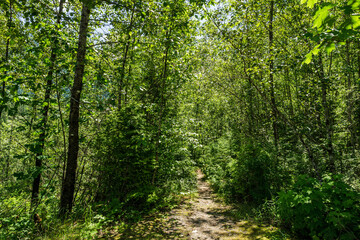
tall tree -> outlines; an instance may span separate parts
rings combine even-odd
[[[53,44],[51,51],[50,62],[49,70],[46,79],[46,83],[44,101],[42,112],[41,128],[38,140],[37,141],[38,147],[38,151],[36,155],[35,165],[38,170],[38,174],[34,179],[32,189],[32,195],[31,200],[33,206],[38,201],[40,185],[41,177],[42,160],[42,156],[44,151],[45,140],[47,131],[47,126],[49,109],[50,103],[51,91],[53,83],[54,72],[57,58],[58,36],[57,32],[58,30],[58,26],[61,21],[61,17],[65,0],[60,0],[59,5],[59,9],[57,14],[56,29],[52,40]]]
[[[79,148],[79,123],[80,105],[81,93],[83,85],[83,80],[85,65],[86,49],[88,28],[91,9],[89,2],[83,1],[82,8],[80,26],[78,42],[78,46],[76,64],[74,80],[71,92],[69,126],[68,151],[65,178],[62,186],[60,204],[60,213],[64,216],[72,210],[76,178],[76,173]]]
[[[274,32],[273,28],[274,12],[274,1],[272,0],[270,3],[269,24],[269,58],[270,56],[269,65],[269,69],[270,95],[273,112],[272,110],[272,121],[274,140],[275,147],[277,150],[278,146],[279,137],[278,134],[278,123],[277,125],[278,118],[276,108],[275,90],[274,81],[274,56],[273,52],[274,44]]]
[[[126,32],[127,32],[126,40],[124,49],[124,53],[122,61],[122,65],[120,71],[119,91],[118,94],[118,105],[120,109],[122,106],[123,90],[124,81],[126,64],[127,63],[129,50],[131,43],[131,39],[134,21],[134,15],[136,8],[136,2],[134,2],[133,5],[131,12],[130,22]]]
[[[5,64],[8,64],[9,56],[10,37],[10,32],[12,24],[12,12],[13,4],[12,0],[10,0],[9,3],[7,15],[8,15],[7,23],[8,31],[6,42],[5,56],[4,59]],[[2,83],[1,98],[2,98],[0,104],[0,120],[2,116],[2,113],[5,107],[6,101],[5,96],[6,98],[6,82],[4,79]],[[7,72],[6,70],[5,74],[5,76]]]

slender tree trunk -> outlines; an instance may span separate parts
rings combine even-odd
[[[160,113],[158,126],[158,130],[156,143],[156,147],[155,159],[157,164],[159,161],[159,145],[161,133],[162,122],[163,120],[166,103],[165,94],[165,85],[167,76],[168,60],[168,55],[170,47],[170,43],[171,42],[167,41],[166,48],[165,47],[164,65],[162,77],[161,92]],[[156,175],[157,173],[157,168],[155,168],[152,178],[152,184],[154,184]],[[171,29],[170,32],[166,32],[167,38],[168,39],[169,39],[171,33]]]
[[[6,102],[5,98],[6,94],[6,83],[4,80],[2,83],[2,88],[1,92],[2,100],[0,107],[0,121],[1,119],[3,110],[4,110]],[[10,0],[9,3],[9,12],[8,25],[9,35],[10,33],[12,22],[12,0]],[[10,40],[10,36],[8,36],[6,41],[5,58],[5,62],[7,65],[9,58],[9,52]],[[5,72],[5,76],[7,73],[8,72]]]
[[[325,130],[326,132],[324,138],[325,136],[326,141],[325,148],[328,154],[328,158],[327,169],[331,172],[335,173],[335,161],[333,145],[332,141],[333,123],[331,116],[331,112],[330,105],[328,99],[328,92],[330,79],[325,76],[324,67],[321,54],[319,54],[319,75],[321,83],[321,93],[322,105],[324,110],[325,126]],[[329,71],[329,76],[330,74],[331,66],[331,62],[330,64]]]
[[[60,215],[65,216],[72,211],[73,199],[75,187],[78,152],[79,150],[79,119],[81,94],[83,82],[82,82],[84,73],[86,50],[87,36],[90,13],[90,9],[84,1],[82,8],[77,55],[76,67],[73,86],[71,92],[69,128],[68,153],[66,171],[62,187],[60,203]]]
[[[58,109],[60,117],[60,121],[62,133],[63,147],[63,157],[64,155],[62,170],[63,168],[61,181],[63,182],[64,180],[64,175],[65,173],[67,149],[66,146],[66,137],[64,120],[62,111],[61,107],[60,96],[59,86],[58,82],[58,78],[56,76],[56,92]]]
[[[0,122],[1,124],[2,113],[5,108],[6,101],[5,96],[6,98],[6,83],[4,80],[2,83],[0,107]],[[10,37],[7,37],[6,43],[5,56],[4,60],[5,64],[8,64],[9,57],[9,53]],[[8,25],[9,35],[10,33],[12,21],[12,0],[10,0],[9,3],[9,12]],[[10,163],[9,157],[6,157],[6,161],[5,178],[7,181],[9,173]],[[0,150],[2,150],[1,135],[1,130],[0,133]],[[7,72],[7,70],[5,73],[6,76]]]
[[[287,68],[285,69],[286,79],[287,79],[286,82],[286,88],[287,96],[289,100],[289,106],[290,116],[293,117],[294,115],[294,110],[292,97],[291,88],[290,77],[289,73],[289,69]]]
[[[255,134],[254,133],[254,123],[255,119],[254,117],[253,100],[253,96],[254,94],[252,90],[251,77],[251,75],[248,80],[248,87],[247,94],[249,99],[248,106],[248,131],[249,135],[253,138]]]
[[[270,3],[270,7],[269,26],[269,57],[270,55],[269,67],[270,75],[269,73],[270,83],[270,94],[271,102],[273,106],[276,106],[275,92],[274,81],[274,73],[273,75],[274,67],[274,62],[273,57],[274,59],[273,50],[273,39],[274,35],[273,30],[274,7],[274,1],[272,0]],[[274,139],[275,148],[278,149],[278,138],[279,140],[278,131],[278,127],[277,120],[278,116],[276,111],[273,111],[272,116],[272,123]]]
[[[357,45],[358,51],[358,59],[357,57],[358,65],[358,76],[360,79],[360,38],[357,42],[358,47]]]
[[[350,143],[353,154],[354,152],[356,143],[355,138],[354,126],[353,117],[353,101],[352,82],[352,72],[350,56],[350,43],[348,40],[346,43],[346,64],[348,67],[346,74],[347,76],[347,83],[346,85],[348,93],[347,96],[347,116],[349,127],[348,127],[350,134]]]
[[[356,95],[355,100],[356,98],[355,106],[357,106],[355,110],[354,108],[354,112],[356,112],[356,114],[354,114],[354,119],[356,119],[354,123],[355,141],[356,144],[359,148],[360,144],[360,137],[359,139],[360,131],[360,117],[359,100],[360,84],[358,83],[356,83],[354,89],[355,87],[355,93]],[[358,40],[357,43],[357,63],[358,67],[357,72],[357,76],[360,80],[360,40]]]
[[[128,54],[131,43],[130,44],[131,37],[130,32],[131,32],[134,20],[135,6],[136,6],[134,2],[132,13],[130,21],[130,26],[129,24],[127,39],[125,48],[121,71],[120,73],[119,90],[119,95],[118,99],[119,109],[121,109],[122,103],[123,87],[123,83],[125,75],[125,70]]]
[[[57,56],[57,50],[58,38],[56,33],[53,46],[51,51],[49,73],[48,71],[44,101],[44,105],[42,113],[42,118],[40,134],[38,140],[37,144],[39,145],[39,150],[36,155],[35,164],[36,168],[40,171],[36,177],[33,182],[32,190],[31,205],[34,206],[38,201],[40,185],[41,177],[42,160],[42,156],[44,151],[45,140],[47,132],[48,113],[49,111],[51,91],[53,83],[53,74],[55,67]],[[60,0],[59,7],[59,11],[57,15],[57,26],[61,21],[61,17],[65,0]],[[58,31],[57,27],[56,28]]]

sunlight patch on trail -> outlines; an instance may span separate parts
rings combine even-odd
[[[202,172],[198,170],[197,174],[198,182],[198,196],[186,200],[179,206],[168,213],[160,213],[155,216],[150,216],[139,222],[133,225],[129,225],[119,231],[120,233],[115,233],[111,236],[107,235],[113,239],[170,239],[187,240],[191,239],[202,240],[215,240],[222,239],[226,240],[257,239],[265,240],[277,230],[268,226],[261,226],[250,220],[242,219],[235,220],[234,216],[235,208],[224,203],[216,197],[213,193],[208,183],[204,181],[204,176]]]
[[[187,239],[197,239],[201,240],[210,239],[269,239],[265,236],[270,234],[273,230],[269,227],[262,227],[248,220],[236,221],[231,217],[232,207],[224,204],[219,200],[216,197],[213,193],[208,183],[204,181],[204,176],[201,171],[198,171],[198,191],[199,195],[198,198],[192,200],[176,209],[171,212],[170,220],[174,219],[182,224],[183,229],[187,234]]]

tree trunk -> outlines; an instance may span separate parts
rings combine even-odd
[[[69,127],[68,154],[65,178],[62,185],[60,204],[60,213],[63,217],[70,213],[72,209],[75,186],[77,162],[79,147],[79,110],[82,87],[83,83],[82,83],[85,65],[86,47],[88,27],[89,22],[90,10],[86,3],[83,3],[81,17],[76,65],[75,72],[74,81],[71,93]]]
[[[127,39],[124,51],[124,55],[123,59],[122,66],[120,74],[119,89],[119,94],[118,99],[119,109],[121,109],[122,103],[122,98],[123,92],[122,94],[123,88],[123,83],[125,75],[125,69],[127,60],[128,52],[129,52],[131,36],[130,33],[132,29],[134,19],[135,7],[136,6],[134,2],[132,13],[130,21],[130,26],[129,24]]]
[[[286,79],[287,79],[286,82],[286,94],[289,100],[289,106],[290,116],[293,117],[294,115],[294,110],[292,97],[291,88],[290,77],[289,73],[289,69],[287,68],[285,69]]]
[[[248,80],[247,92],[248,98],[248,111],[247,115],[248,119],[248,134],[253,138],[255,137],[254,130],[254,122],[255,120],[254,115],[254,111],[253,107],[254,103],[253,102],[253,98],[254,94],[252,90],[251,77],[251,75]]]
[[[326,132],[324,137],[326,140],[325,148],[328,154],[328,157],[327,168],[330,172],[335,173],[335,161],[333,145],[332,141],[333,123],[331,116],[331,112],[330,105],[328,99],[328,92],[330,81],[329,76],[327,77],[325,76],[324,67],[321,54],[319,54],[319,75],[321,83],[321,94],[322,104],[324,111],[325,124],[325,128],[324,128]],[[329,75],[330,75],[331,65],[330,63]]]
[[[357,107],[354,110],[354,122],[355,140],[356,146],[360,147],[360,139],[359,134],[360,136],[360,117],[359,100],[360,84],[358,83],[356,83],[354,87],[356,96],[355,97],[356,101],[354,105]],[[357,76],[360,80],[360,40],[358,40],[357,43],[357,68],[358,66],[357,72]]]
[[[269,28],[269,53],[270,59],[269,64],[269,68],[270,74],[269,72],[270,84],[270,94],[271,102],[274,107],[276,106],[275,92],[274,88],[274,73],[273,75],[274,68],[274,64],[273,57],[274,59],[273,52],[273,35],[274,37],[273,28],[274,8],[274,1],[271,1],[270,4]],[[274,139],[275,148],[278,149],[278,138],[279,140],[278,131],[278,127],[277,120],[278,116],[276,111],[273,111],[272,116],[272,123]]]
[[[2,89],[1,93],[2,99],[0,107],[0,120],[1,120],[3,109],[4,111],[5,105],[6,87],[6,83],[4,80],[2,83]],[[9,14],[8,25],[9,35],[10,33],[12,21],[12,0],[10,0],[9,3]],[[10,37],[7,37],[6,43],[5,58],[5,64],[7,64],[9,59],[9,53]],[[5,76],[7,73],[8,72],[5,72]]]
[[[31,204],[33,207],[38,201],[40,185],[41,177],[42,160],[41,156],[43,155],[44,148],[47,129],[48,115],[50,103],[50,98],[53,81],[53,74],[57,57],[57,49],[58,39],[55,35],[54,44],[51,51],[49,71],[46,79],[47,79],[45,94],[44,99],[44,105],[42,113],[42,118],[40,134],[37,143],[39,146],[39,150],[36,155],[35,166],[40,171],[36,177],[33,182]],[[59,7],[59,11],[57,15],[57,26],[61,21],[61,17],[65,0],[60,0]],[[55,28],[58,30],[58,27]]]
[[[346,64],[348,68],[346,72],[347,78],[347,83],[346,85],[348,93],[347,96],[347,117],[349,126],[348,129],[350,133],[350,144],[352,151],[353,155],[354,154],[355,148],[356,146],[354,126],[353,117],[353,102],[352,81],[352,72],[350,56],[350,43],[348,40],[346,43]]]
[[[168,60],[168,56],[170,48],[170,43],[169,39],[171,34],[171,28],[166,34],[167,37],[164,60],[164,66],[162,75],[161,94],[160,110],[158,127],[158,131],[156,140],[155,155],[155,160],[158,165],[159,161],[159,145],[161,134],[162,122],[164,117],[164,113],[166,104],[165,93],[165,85],[167,77]],[[152,180],[152,184],[154,184],[156,175],[157,173],[157,165],[153,173]]]

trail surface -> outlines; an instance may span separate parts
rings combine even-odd
[[[266,237],[273,231],[271,227],[258,226],[256,223],[248,220],[234,219],[233,214],[235,210],[232,207],[221,202],[213,193],[208,183],[204,181],[204,175],[198,170],[198,197],[188,200],[183,203],[166,215],[161,215],[157,217],[150,217],[128,228],[121,234],[112,237],[111,239],[192,239],[196,240],[239,239],[270,239]]]

